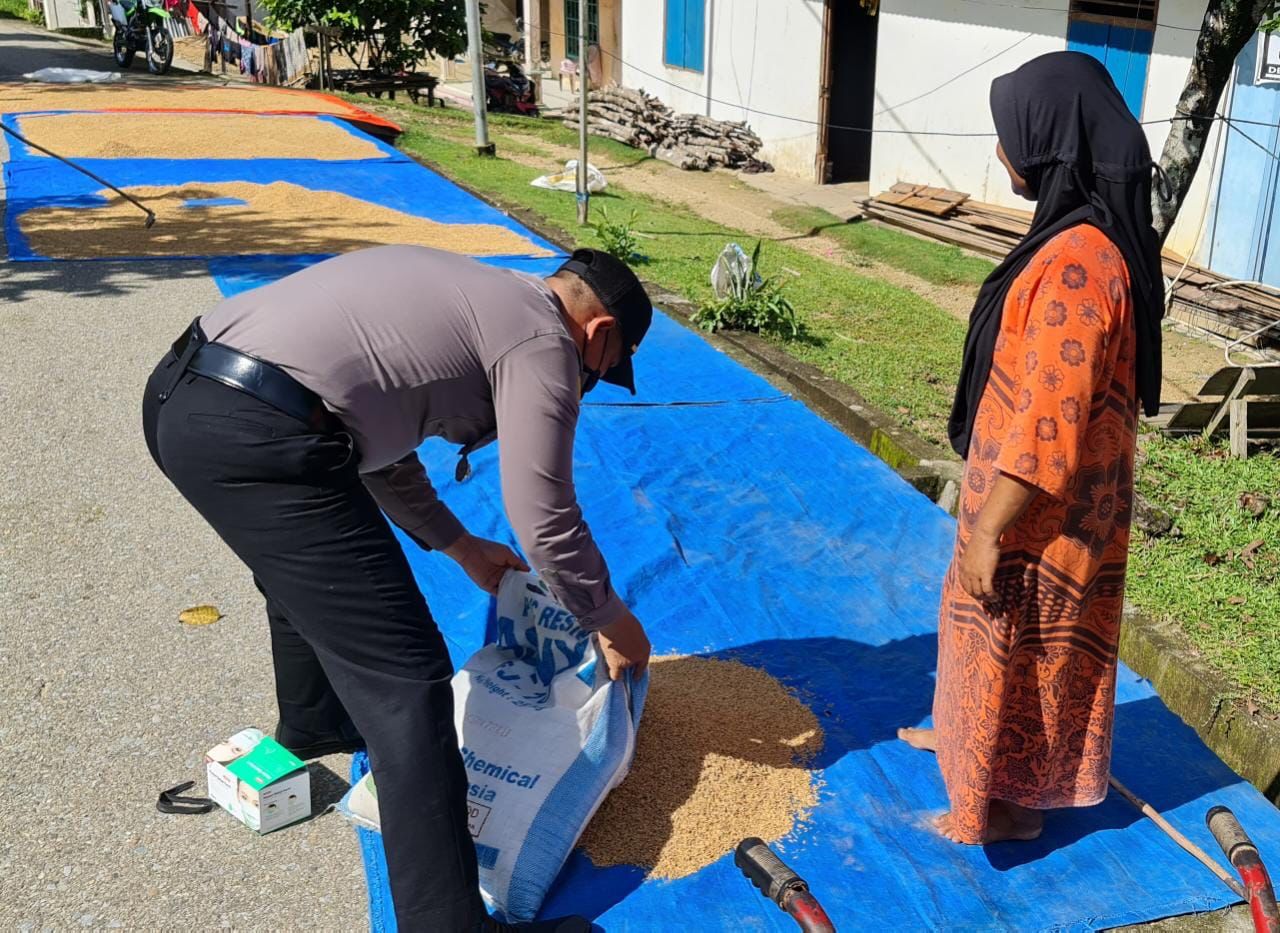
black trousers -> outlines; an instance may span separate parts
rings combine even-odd
[[[159,402],[179,363],[171,351],[159,364],[148,383],[143,405],[144,434],[152,457],[171,482],[248,567],[267,601],[282,729],[297,744],[352,734],[352,724],[365,739],[376,778],[390,884],[401,931],[460,931],[473,929],[486,914],[478,890],[476,857],[465,812],[467,786],[453,721],[452,666],[442,637],[387,522],[359,479],[356,454],[349,435],[316,433],[300,421],[240,391],[191,373],[183,376],[165,402]]]

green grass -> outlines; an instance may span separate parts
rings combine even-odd
[[[791,353],[854,387],[868,400],[894,415],[900,423],[940,443],[958,369],[964,329],[952,316],[910,291],[859,274],[784,243],[766,243],[762,256],[764,274],[781,276],[805,326],[804,338],[789,343]],[[639,216],[635,228],[642,234],[641,249],[649,258],[642,271],[645,278],[697,302],[710,297],[709,270],[725,243],[737,241],[749,252],[754,239],[653,199],[615,187],[591,200],[594,206],[606,206],[613,217],[627,216],[633,208]],[[584,245],[600,246],[593,230],[577,227],[574,195],[530,187],[536,170],[507,159],[480,157],[453,132],[444,135],[429,125],[433,117],[417,118],[406,115],[401,147],[447,172],[450,176],[503,205],[529,208]],[[500,154],[505,145],[496,121],[493,130]]]
[[[560,121],[507,114],[489,114],[488,121],[491,140],[498,144],[499,154],[507,151],[528,154],[542,154],[544,150],[534,148],[514,136],[535,137],[549,144],[576,149],[579,144],[578,131],[567,128]],[[458,108],[436,108],[427,112],[417,105],[399,101],[377,101],[379,107],[397,111],[397,117],[405,123],[429,128],[458,142],[469,142],[474,139],[474,118],[471,111]],[[647,161],[650,157],[646,153],[606,138],[591,136],[590,151],[597,156],[604,155],[620,163]],[[370,107],[369,98],[356,95],[342,95],[358,106]]]
[[[31,10],[25,0],[0,0],[0,18],[18,19],[41,25],[43,24],[43,12],[39,10]]]
[[[775,221],[798,233],[824,236],[837,242],[855,258],[863,258],[880,262],[923,279],[933,284],[979,286],[995,266],[987,260],[970,256],[954,246],[930,242],[914,236],[867,222],[848,223],[820,208],[804,207],[789,207],[776,210],[772,216]]]
[[[1140,454],[1139,491],[1175,516],[1180,535],[1149,540],[1136,533],[1131,551],[1127,595],[1146,614],[1177,621],[1210,664],[1229,676],[1247,691],[1280,707],[1280,455],[1260,452],[1246,460],[1230,459],[1221,447],[1194,440],[1170,440],[1154,434],[1144,436]],[[1259,520],[1238,505],[1243,493],[1262,493],[1271,497],[1272,505]],[[1259,540],[1265,543],[1247,560],[1240,553]]]

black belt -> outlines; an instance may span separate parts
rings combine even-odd
[[[165,401],[186,372],[197,374],[243,392],[301,421],[315,430],[328,433],[340,429],[340,424],[317,394],[303,386],[287,373],[275,366],[221,344],[207,342],[197,318],[172,346],[178,362],[167,389],[160,394],[160,402]]]

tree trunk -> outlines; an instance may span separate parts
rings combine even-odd
[[[1171,182],[1173,196],[1168,202],[1161,199],[1159,190],[1153,191],[1152,208],[1154,225],[1162,243],[1168,234],[1195,176],[1222,92],[1231,75],[1236,58],[1245,45],[1256,33],[1271,0],[1209,0],[1197,42],[1195,53],[1159,163]]]

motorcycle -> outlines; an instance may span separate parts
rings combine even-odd
[[[491,63],[487,64],[485,70],[485,84],[487,109],[491,112],[520,114],[530,116],[537,116],[539,111],[533,83],[514,61],[508,60],[503,63],[504,72],[500,72],[497,66]]]
[[[174,49],[173,39],[168,27],[171,14],[165,9],[161,0],[113,0],[109,6],[114,26],[113,49],[116,64],[121,68],[130,68],[136,53],[144,51],[149,72],[158,75],[166,74],[172,64]]]

